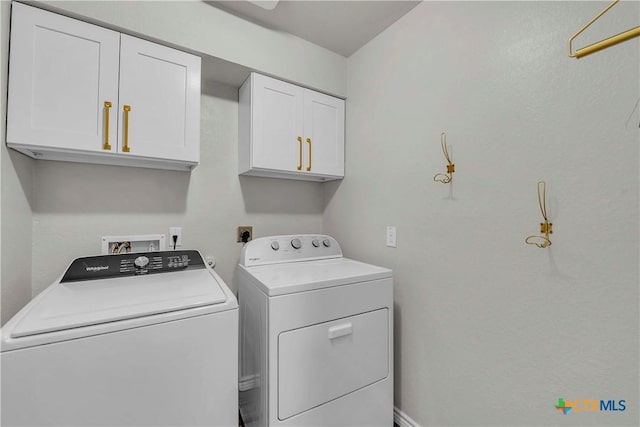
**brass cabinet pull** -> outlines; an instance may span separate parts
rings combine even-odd
[[[297,170],[302,170],[302,156],[303,156],[302,152],[303,148],[302,137],[298,135],[297,140],[299,143],[299,163],[297,167]]]
[[[128,142],[128,137],[129,111],[131,111],[131,107],[129,105],[125,105],[123,106],[124,114],[124,141],[122,149],[123,152],[130,152],[130,150]]]
[[[311,171],[312,165],[312,142],[311,138],[307,138],[306,140],[309,145],[309,160],[308,165],[306,169],[306,171]]]
[[[105,101],[104,104],[105,113],[104,138],[103,150],[111,150],[111,146],[109,143],[109,117],[110,109],[112,105],[112,103],[108,101]]]

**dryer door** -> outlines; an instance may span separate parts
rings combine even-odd
[[[389,310],[385,308],[373,311],[281,333],[278,338],[278,419],[283,420],[353,392],[385,378],[389,375]]]

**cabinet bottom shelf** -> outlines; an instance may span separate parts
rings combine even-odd
[[[279,171],[268,169],[253,168],[239,173],[240,176],[246,176],[263,177],[272,178],[289,179],[318,182],[325,182],[343,179],[344,176],[336,175],[315,174],[311,172],[306,173],[294,172]]]
[[[37,160],[48,160],[97,164],[121,166],[128,166],[157,169],[184,171],[192,171],[198,164],[198,162],[182,161],[143,157],[136,157],[120,154],[111,153],[73,152],[63,150],[18,144],[7,143],[8,147]]]

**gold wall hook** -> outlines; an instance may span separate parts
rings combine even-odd
[[[445,132],[441,132],[441,146],[445,157],[448,163],[447,166],[447,174],[438,173],[433,178],[435,182],[440,182],[446,184],[452,182],[453,174],[455,171],[455,166],[452,161],[448,152],[446,144],[446,136]]]
[[[544,236],[540,235],[533,235],[529,236],[525,239],[525,243],[538,246],[540,248],[546,248],[552,244],[548,236],[553,233],[552,226],[554,225],[548,221],[546,206],[546,182],[541,180],[537,182],[537,189],[539,205],[544,221],[543,223],[540,223],[540,233],[544,234]]]
[[[551,245],[551,241],[546,237],[545,236],[541,236],[531,235],[533,236],[529,236],[524,240],[528,244],[535,245],[540,248],[545,248]]]
[[[574,53],[572,50],[572,43],[575,38],[584,31],[615,5],[617,4],[619,0],[615,0],[574,34],[570,38],[568,44],[569,53],[568,56],[577,59],[607,48],[630,39],[640,36],[640,26],[628,30],[580,49],[579,49]]]

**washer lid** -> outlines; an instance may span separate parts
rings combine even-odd
[[[364,263],[341,257],[337,258],[266,265],[250,267],[244,267],[257,281],[258,286],[269,296],[281,295],[355,283],[392,277],[392,270]]]
[[[15,338],[141,317],[162,313],[222,303],[228,299],[217,281],[207,268],[179,271],[158,274],[58,283],[52,285],[34,299],[10,333],[11,338]]]

